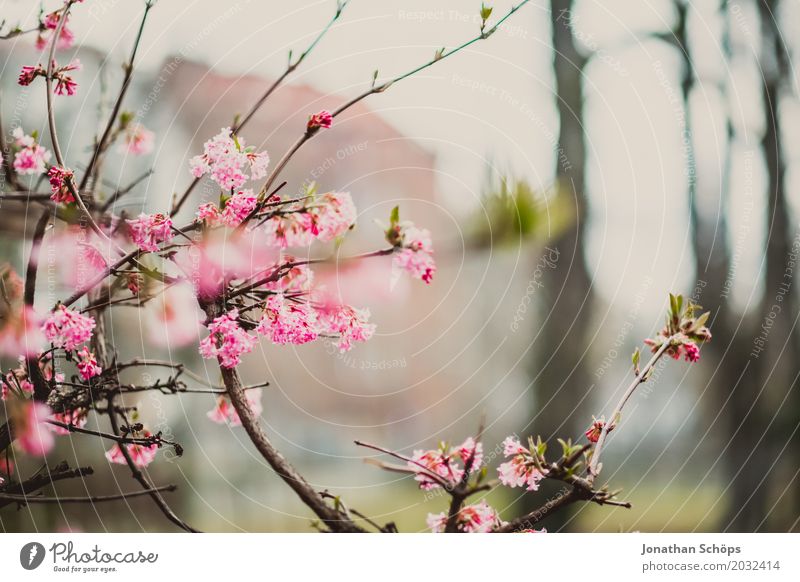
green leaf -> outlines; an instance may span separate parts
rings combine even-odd
[[[638,366],[638,365],[640,361],[640,351],[638,347],[637,347],[634,352],[632,356],[632,362],[634,366]]]
[[[482,20],[484,23],[488,20],[492,13],[493,9],[491,6],[486,6],[483,2],[481,5],[481,9],[480,13]]]
[[[396,227],[399,223],[400,220],[399,215],[399,206],[395,206],[392,210],[390,216],[390,224],[391,228],[392,228]]]

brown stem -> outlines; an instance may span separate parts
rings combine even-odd
[[[633,380],[621,398],[609,420],[604,424],[592,455],[588,470],[590,483],[599,472],[599,463],[600,457],[608,432],[610,426],[614,426],[618,421],[623,408],[638,386],[644,381],[646,377],[671,344],[675,336],[670,336],[664,342]]]
[[[285,483],[289,485],[306,505],[334,532],[347,533],[360,533],[365,531],[338,511],[328,505],[323,498],[296,470],[271,443],[249,406],[241,379],[236,368],[227,368],[220,365],[221,375],[231,401],[251,441],[262,456]],[[220,316],[221,308],[217,305],[203,305],[210,320]]]
[[[144,11],[133,47],[129,61],[125,65],[125,72],[123,82],[104,131],[101,138],[97,143],[78,189],[83,191],[86,187],[94,169],[105,149],[109,138],[113,129],[114,124],[119,114],[123,100],[129,87],[134,68],[134,62],[141,39],[148,14],[153,5],[153,0],[148,0],[145,5]]]
[[[109,495],[103,495],[80,497],[32,497],[24,495],[20,495],[0,493],[0,501],[16,502],[20,504],[38,503],[45,504],[80,503],[90,503],[105,502],[125,499],[148,495],[153,492],[173,492],[178,488],[174,485],[165,485],[151,489],[124,493]]]
[[[241,131],[274,92],[286,79],[291,73],[295,71],[298,67],[313,50],[327,32],[338,19],[350,0],[345,0],[341,2],[337,2],[337,9],[334,15],[324,28],[320,32],[302,54],[293,62],[290,60],[285,70],[269,87],[253,105],[248,112],[239,123],[234,125],[232,129],[233,134]],[[173,206],[169,216],[175,216],[185,203],[191,193],[200,181],[200,178],[195,178],[190,184]]]
[[[392,85],[416,74],[432,66],[436,63],[459,52],[477,42],[488,38],[510,17],[531,0],[523,0],[517,5],[512,7],[509,12],[488,29],[481,29],[481,34],[465,42],[449,51],[439,53],[431,60],[391,79],[378,85],[374,83],[369,89],[358,95],[334,111],[331,115],[335,118],[348,109],[371,95],[384,92]],[[260,191],[260,197],[266,193],[278,177],[280,173],[297,151],[308,141],[318,133],[319,128],[306,129],[303,134],[282,157],[279,162],[268,176],[264,185]]]

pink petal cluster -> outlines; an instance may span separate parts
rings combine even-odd
[[[263,316],[256,330],[258,334],[265,336],[278,345],[292,344],[299,345],[315,340],[318,336],[316,329],[316,315],[313,309],[308,303],[290,300],[281,295],[272,295],[267,300]]]
[[[593,418],[593,422],[589,427],[584,433],[588,440],[593,443],[597,443],[599,439],[603,429],[605,427],[606,423],[604,418],[596,419],[598,418]],[[612,432],[617,425],[613,424],[608,428],[607,433]]]
[[[36,49],[42,51],[47,47],[49,41],[57,27],[61,16],[61,11],[59,10],[50,13],[45,16],[42,22],[43,29],[39,33],[36,40]],[[67,50],[72,47],[75,38],[73,32],[68,28],[69,16],[64,24],[56,43],[56,50]]]
[[[24,305],[19,308],[15,307],[7,311],[0,321],[0,353],[12,357],[22,354],[29,357],[37,355],[42,350],[45,338],[41,330],[41,319],[31,306]]]
[[[316,233],[317,238],[323,241],[330,241],[342,235],[353,226],[357,217],[357,211],[350,194],[346,192],[328,192],[317,197],[313,204],[312,215],[315,219]]]
[[[73,59],[70,64],[60,68],[55,62],[53,65],[53,77],[56,81],[56,85],[54,91],[55,95],[74,95],[77,90],[77,84],[71,76],[66,74],[72,71],[76,71],[81,69],[81,64],[79,59]]]
[[[200,342],[199,351],[204,358],[218,358],[222,367],[233,368],[239,364],[241,355],[252,351],[257,339],[241,328],[238,322],[239,314],[237,308],[232,310],[214,319],[208,326],[210,334]]]
[[[154,147],[155,134],[140,123],[129,123],[125,128],[123,136],[123,140],[120,146],[122,150],[132,155],[145,155],[151,153]]]
[[[72,410],[68,410],[58,413],[54,413],[51,417],[51,419],[65,424],[74,426],[78,428],[82,428],[87,424],[88,416],[87,410],[82,408]],[[70,434],[70,430],[62,427],[49,424],[48,427],[53,433],[60,435],[66,435]]]
[[[57,203],[69,203],[76,202],[67,184],[68,181],[72,182],[74,174],[70,169],[53,166],[48,172],[48,176],[52,193],[50,199]]]
[[[420,489],[428,490],[440,487],[439,483],[424,471],[423,467],[429,471],[441,477],[454,486],[462,480],[467,463],[472,459],[470,467],[470,474],[479,470],[483,462],[483,452],[482,443],[477,442],[470,436],[458,447],[452,448],[442,442],[438,449],[428,450],[415,450],[412,458],[413,462],[408,462],[407,467],[416,473],[415,479],[419,484]]]
[[[47,454],[53,448],[55,439],[46,422],[52,415],[52,411],[50,407],[43,403],[30,400],[15,403],[13,414],[15,441],[18,448],[28,454],[41,457]]]
[[[341,353],[350,350],[353,342],[367,342],[375,332],[376,326],[368,322],[370,315],[369,309],[359,309],[347,305],[329,304],[324,304],[317,308],[317,332],[321,335],[330,335],[338,337],[335,343]]]
[[[330,128],[332,124],[333,118],[332,114],[326,110],[321,110],[320,112],[310,115],[307,124],[307,130],[312,131],[317,130],[320,128]]]
[[[509,436],[504,441],[504,456],[512,459],[499,466],[498,471],[500,483],[510,487],[520,487],[524,486],[530,491],[538,491],[539,483],[545,476],[535,466],[531,452],[520,444],[519,439]]]
[[[124,445],[130,455],[134,464],[139,467],[144,467],[150,464],[156,457],[158,450],[158,446],[154,444],[148,445],[127,443],[122,445],[118,443],[106,452],[105,456],[110,463],[126,465],[126,460],[120,447]],[[146,438],[152,436],[150,432],[145,431],[142,435]]]
[[[141,250],[152,252],[158,251],[158,245],[164,242],[170,241],[173,237],[172,226],[172,222],[170,218],[161,213],[151,214],[147,214],[141,213],[137,219],[131,220],[126,220],[132,240]]]
[[[4,379],[0,382],[0,400],[5,401],[8,399],[10,394],[15,393],[19,396],[24,398],[33,395],[34,387],[27,377],[27,373],[24,367],[25,365],[24,359],[21,359],[19,369],[10,370],[6,375]]]
[[[357,217],[357,211],[350,194],[346,192],[328,192],[317,197],[308,204],[288,210],[284,209],[263,224],[268,238],[268,244],[281,248],[309,246],[316,239],[326,242],[341,236],[353,226]]]
[[[252,148],[245,148],[244,140],[232,134],[230,127],[222,129],[219,133],[204,144],[204,153],[193,157],[190,161],[190,169],[193,176],[199,178],[208,173],[214,181],[226,190],[241,188],[248,179],[259,179],[265,176],[269,161],[267,152],[257,152]]]
[[[200,206],[196,214],[198,220],[202,221],[209,226],[214,226],[223,225],[234,228],[240,225],[253,211],[256,207],[258,200],[256,196],[251,189],[244,189],[236,192],[225,201],[224,208],[220,211],[218,207],[212,203],[207,203]]]
[[[419,229],[409,222],[405,222],[397,225],[396,230],[392,235],[394,242],[399,248],[393,258],[393,266],[407,272],[414,278],[424,281],[426,284],[430,284],[436,271],[436,266],[433,256],[433,248],[430,233],[427,229]]]
[[[13,132],[16,147],[19,149],[15,155],[13,165],[15,171],[22,175],[43,174],[46,169],[46,163],[50,160],[51,154],[49,151],[36,142],[35,138],[25,134],[21,128],[17,127]]]
[[[309,246],[314,241],[315,233],[315,224],[312,215],[303,208],[280,216],[274,216],[264,222],[264,231],[267,236],[267,245],[282,248]]]
[[[18,78],[18,84],[22,86],[29,86],[37,76],[46,76],[46,70],[39,64],[35,66],[24,65],[22,68]]]
[[[496,510],[491,507],[484,501],[480,501],[479,503],[465,506],[461,509],[457,517],[457,529],[462,532],[467,533],[486,533],[491,532],[494,528],[503,524]],[[439,514],[429,514],[427,518],[427,524],[433,533],[444,533],[447,522],[447,513],[443,512]]]
[[[77,354],[78,359],[77,366],[81,378],[86,381],[102,373],[102,368],[97,363],[96,357],[92,351],[91,353],[85,345]]]
[[[241,421],[239,415],[227,397],[221,396],[217,399],[216,406],[207,413],[208,418],[214,422],[220,424],[227,424],[232,427],[241,426]],[[263,410],[261,403],[262,393],[262,388],[255,388],[246,390],[246,398],[250,409],[257,418],[262,414]]]
[[[90,339],[93,330],[96,324],[94,319],[90,316],[86,316],[71,310],[61,304],[49,316],[42,325],[42,329],[47,340],[56,347],[63,348],[70,351],[74,349],[80,344]]]

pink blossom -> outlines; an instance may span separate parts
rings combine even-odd
[[[57,63],[53,63],[53,77],[56,81],[56,85],[54,91],[55,95],[74,95],[77,90],[77,84],[72,77],[65,73],[81,69],[81,64],[79,59],[73,59],[70,64],[62,67],[58,67]]]
[[[429,230],[419,229],[409,222],[403,222],[394,227],[388,234],[389,239],[399,250],[394,254],[393,264],[396,268],[406,271],[414,278],[419,279],[430,285],[436,270],[436,266],[433,256],[433,248]]]
[[[221,223],[220,212],[217,206],[213,203],[209,202],[210,203],[205,203],[198,207],[196,214],[198,220],[205,223],[208,226],[216,226]]]
[[[315,328],[316,324],[316,314],[308,303],[290,300],[281,295],[273,295],[268,298],[263,316],[256,330],[258,334],[268,337],[273,343],[281,345],[286,344],[303,344],[315,340],[318,335]]]
[[[42,327],[46,339],[56,347],[72,350],[79,344],[89,340],[96,324],[94,319],[90,316],[85,316],[69,309],[61,303],[45,321]]]
[[[44,30],[40,31],[36,40],[36,49],[42,51],[47,47],[50,38],[57,27],[61,16],[61,10],[50,13],[46,15],[43,21]],[[74,40],[74,33],[69,29],[68,25],[69,15],[67,21],[62,27],[56,46],[56,50],[67,50],[72,47]]]
[[[499,479],[502,484],[511,487],[517,487],[526,486],[527,490],[532,491],[538,490],[539,482],[545,477],[535,466],[531,452],[522,446],[516,438],[509,436],[504,440],[504,455],[506,458],[511,457],[511,460],[501,464],[498,468]]]
[[[45,422],[53,415],[50,407],[43,403],[29,400],[14,402],[12,413],[14,420],[14,432],[18,448],[31,455],[41,457],[48,453],[54,445],[55,438]]]
[[[338,337],[336,344],[341,353],[350,350],[353,342],[367,342],[375,332],[376,325],[368,323],[370,315],[369,309],[360,309],[345,305],[326,303],[317,308],[317,332],[322,335],[333,335]]]
[[[694,343],[690,341],[683,344],[685,360],[692,363],[697,362],[700,358],[700,352],[699,347]]]
[[[15,155],[13,165],[16,172],[23,175],[43,174],[46,169],[46,164],[50,159],[51,155],[49,151],[37,143],[33,137],[24,134],[21,128],[17,127],[12,134],[15,139],[15,144],[19,149]]]
[[[117,443],[105,453],[107,460],[111,463],[126,465],[127,463],[120,446],[125,446],[134,464],[139,467],[144,467],[150,464],[156,457],[158,450],[158,446],[154,444],[150,445],[134,444],[128,443],[121,445]],[[147,438],[151,436],[150,432],[145,431],[142,437]]]
[[[593,417],[593,421],[589,428],[584,433],[588,440],[593,443],[597,443],[599,439],[603,429],[606,424],[604,417],[599,419]],[[616,426],[615,424],[611,424],[607,430],[607,433],[610,433]]]
[[[216,406],[207,413],[208,418],[214,422],[220,424],[227,424],[233,427],[240,426],[241,422],[240,417],[228,398],[224,396],[220,396],[217,400]],[[262,414],[263,410],[261,402],[262,392],[262,388],[254,388],[246,390],[246,397],[248,405],[254,416],[258,417]]]
[[[46,71],[41,65],[31,66],[26,65],[22,67],[21,71],[18,78],[18,84],[22,86],[29,86],[37,76],[46,76]]]
[[[353,226],[357,217],[357,211],[350,194],[345,192],[329,192],[319,196],[314,202],[312,212],[316,225],[316,236],[323,241],[329,241],[342,235]]]
[[[307,130],[311,131],[321,128],[330,128],[333,120],[332,114],[326,110],[322,110],[319,112],[309,116],[307,124]]]
[[[422,490],[428,490],[440,487],[439,483],[426,472],[423,467],[432,473],[438,475],[454,487],[463,479],[465,469],[471,458],[470,474],[479,470],[483,461],[483,450],[482,443],[477,442],[470,436],[460,445],[452,448],[441,442],[439,449],[425,450],[415,450],[412,456],[413,462],[408,462],[407,467],[416,473],[415,478]]]
[[[266,152],[257,152],[252,148],[246,148],[243,139],[233,135],[231,128],[223,128],[219,133],[204,144],[204,153],[192,158],[189,163],[191,174],[198,179],[207,173],[225,190],[241,188],[248,179],[258,179],[266,175],[266,168],[269,162],[269,158]]]
[[[35,388],[28,378],[24,358],[20,358],[20,368],[11,370],[6,374],[4,379],[0,383],[0,400],[6,401],[10,395],[15,393],[22,398],[26,398],[32,396]]]
[[[69,203],[76,202],[68,186],[68,182],[72,182],[74,173],[70,169],[54,166],[48,171],[48,175],[52,193],[51,200],[58,203]]]
[[[144,321],[151,341],[158,346],[175,348],[188,345],[198,341],[202,312],[199,308],[191,285],[186,282],[168,286],[157,298],[147,304],[144,311]]]
[[[314,240],[316,230],[314,217],[304,209],[281,216],[275,216],[265,221],[264,230],[267,236],[267,244],[280,248],[299,247],[309,246]]]
[[[262,288],[272,291],[287,293],[296,292],[307,292],[311,290],[314,279],[314,273],[307,263],[298,265],[294,265],[287,270],[283,270],[283,275],[276,281],[266,283]],[[268,271],[275,271],[284,265],[296,262],[296,260],[293,256],[285,255],[281,261],[271,266]]]
[[[41,330],[41,319],[31,306],[24,305],[9,309],[0,320],[0,353],[9,356],[17,356],[21,354],[27,357],[32,357],[38,354],[44,346],[45,338]],[[5,311],[0,307],[0,312]]]
[[[85,345],[77,354],[78,360],[77,365],[79,372],[81,378],[86,381],[102,373],[102,368],[97,363],[96,357],[92,351],[91,353]]]
[[[163,214],[159,213],[149,215],[142,213],[137,219],[131,220],[126,220],[128,225],[130,234],[133,241],[141,250],[152,252],[158,251],[158,244],[169,241],[173,238],[172,223],[171,219]]]
[[[54,413],[51,417],[52,420],[56,421],[79,428],[83,428],[87,423],[88,410],[82,408],[78,408],[73,410],[66,410],[60,413]],[[56,425],[48,424],[49,429],[56,434],[61,435],[66,435],[70,434],[70,430]]]
[[[257,204],[257,198],[253,191],[249,189],[240,190],[233,195],[226,201],[225,206],[220,215],[221,222],[226,225],[233,228],[239,226],[250,214],[255,208]]]
[[[484,501],[480,501],[479,503],[465,506],[460,510],[456,520],[456,526],[457,530],[465,533],[486,533],[491,532],[494,528],[502,525],[503,523],[496,510],[491,507]],[[427,520],[428,527],[435,533],[444,533],[448,519],[447,514],[443,512],[439,514],[429,514]]]
[[[238,310],[234,309],[214,319],[208,327],[209,331],[209,336],[202,340],[199,347],[200,354],[205,358],[218,358],[222,367],[232,368],[240,364],[240,355],[251,352],[257,340],[238,325]]]
[[[120,145],[121,150],[133,155],[145,155],[151,153],[154,147],[154,133],[139,123],[129,123],[125,128],[123,136],[123,141]]]

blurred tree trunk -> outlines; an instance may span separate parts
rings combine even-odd
[[[581,433],[584,424],[588,425],[589,412],[577,407],[591,387],[591,379],[588,369],[588,338],[592,302],[591,283],[582,246],[584,242],[586,205],[585,192],[585,175],[586,157],[584,137],[582,79],[587,58],[578,52],[570,24],[571,0],[551,0],[551,14],[557,108],[560,120],[559,151],[557,155],[557,185],[560,195],[570,195],[575,207],[575,221],[549,245],[558,252],[558,261],[554,269],[548,269],[542,281],[543,325],[537,332],[532,373],[534,384],[533,423],[525,432],[539,434],[556,446],[555,437],[574,438]],[[570,514],[561,511],[548,518],[545,525],[551,532],[561,529]],[[532,508],[540,504],[539,496],[531,496],[525,498]],[[549,496],[553,491],[543,490],[542,495]]]
[[[743,503],[741,515],[734,520],[734,529],[752,531],[756,528],[787,531],[798,515],[796,470],[799,465],[797,432],[791,437],[792,432],[798,425],[798,396],[797,377],[800,372],[800,344],[796,330],[797,300],[796,265],[790,265],[791,256],[798,232],[789,225],[790,210],[787,199],[779,108],[785,88],[781,80],[790,78],[787,54],[776,10],[779,3],[775,0],[761,0],[760,7],[762,35],[762,71],[764,75],[763,101],[765,128],[762,144],[768,176],[766,270],[764,293],[760,308],[760,325],[771,320],[765,349],[759,356],[759,374],[757,390],[762,392],[756,404],[758,415],[756,430],[748,435],[755,454],[744,472],[751,475],[747,488],[739,488],[733,510],[738,511],[737,505]],[[792,492],[774,509],[779,496],[788,491]],[[758,447],[753,441],[763,435],[765,440]]]

